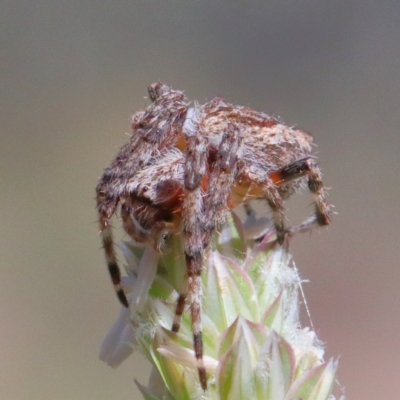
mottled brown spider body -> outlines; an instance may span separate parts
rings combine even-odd
[[[285,235],[309,229],[314,225],[327,225],[330,221],[330,211],[327,205],[320,171],[311,154],[312,137],[303,131],[289,127],[271,116],[245,107],[231,105],[218,98],[203,105],[195,105],[190,108],[182,93],[160,83],[150,85],[148,91],[152,102],[148,108],[135,114],[132,119],[132,136],[105,171],[97,187],[97,204],[101,233],[108,267],[117,295],[124,306],[129,306],[121,284],[121,279],[114,248],[110,220],[120,205],[124,229],[134,241],[151,245],[159,250],[167,234],[178,232],[183,234],[187,271],[186,282],[178,299],[172,330],[177,332],[186,301],[189,300],[192,323],[194,349],[197,360],[200,382],[203,389],[207,388],[206,373],[203,361],[203,349],[201,329],[201,275],[203,258],[218,224],[223,221],[226,211],[255,199],[266,199],[272,211],[278,242],[282,243]],[[300,226],[284,230],[283,201],[306,183],[314,199],[315,213]]]

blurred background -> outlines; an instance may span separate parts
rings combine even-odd
[[[339,379],[349,399],[399,399],[400,321],[399,214],[400,174],[400,4],[396,1],[349,0],[321,1],[309,0],[259,1],[163,0],[121,1],[5,1],[0,2],[0,180],[1,190],[0,257],[0,397],[8,400],[65,399],[140,399],[132,378],[147,383],[149,367],[144,358],[136,354],[114,371],[97,359],[100,344],[120,310],[109,283],[99,239],[94,206],[94,190],[99,176],[128,136],[131,114],[147,105],[146,86],[158,80],[185,91],[188,98],[202,102],[220,95],[230,102],[261,109],[312,133],[318,146],[318,155],[326,186],[332,187],[329,199],[338,212],[331,227],[295,238],[291,245],[301,276],[311,282],[303,285],[314,325],[321,340],[326,343],[326,358],[341,356]],[[309,195],[292,198],[287,206],[293,225],[311,212]]]

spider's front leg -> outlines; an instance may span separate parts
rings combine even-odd
[[[182,92],[176,91],[167,86],[157,82],[148,88],[150,98],[152,102],[145,110],[135,113],[132,119],[132,135],[128,142],[123,146],[108,168],[104,172],[97,187],[97,205],[101,235],[109,272],[119,300],[126,307],[129,306],[121,285],[121,274],[117,263],[112,234],[112,230],[110,221],[122,197],[125,201],[126,194],[132,192],[127,187],[128,182],[135,178],[157,159],[169,149],[175,149],[178,143],[182,141],[182,129],[188,107]],[[135,224],[135,219],[126,217],[125,227],[134,234],[132,238],[147,241],[148,233],[141,231],[140,224]]]
[[[201,277],[205,244],[204,241],[204,229],[203,204],[201,182],[206,173],[207,151],[205,140],[199,135],[188,137],[187,144],[184,183],[184,197],[182,211],[182,219],[184,243],[184,250],[186,265],[186,283],[184,288],[181,292],[177,304],[173,324],[172,331],[176,332],[179,330],[180,320],[184,309],[186,297],[189,297],[194,350],[197,362],[198,372],[201,386],[205,391],[207,387],[206,372],[203,359],[203,349],[201,319],[201,304],[202,294]]]
[[[203,206],[201,182],[206,172],[206,162],[207,154],[205,144],[198,136],[189,139],[187,155],[185,182],[185,192],[183,208],[183,230],[185,243],[184,247],[187,269],[187,284],[179,296],[172,330],[176,332],[179,330],[180,321],[184,308],[186,299],[189,295],[192,324],[194,349],[196,357],[200,382],[203,390],[207,389],[206,373],[203,360],[203,349],[201,319],[201,276],[204,252],[209,245],[211,237],[215,230],[216,225],[223,217],[226,209],[231,186],[236,176],[240,134],[238,129],[230,124],[222,139],[214,165],[212,165]]]
[[[97,195],[97,207],[99,215],[99,221],[102,244],[104,249],[107,266],[115,291],[120,302],[126,307],[128,307],[128,302],[121,284],[121,275],[117,260],[113,238],[111,221],[110,220],[113,215],[118,204],[118,196],[113,197],[105,194],[107,191],[105,183],[106,179],[103,178],[96,189]]]

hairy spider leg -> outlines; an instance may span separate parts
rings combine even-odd
[[[121,286],[121,274],[117,261],[113,238],[111,219],[120,203],[120,199],[125,195],[127,181],[133,176],[140,166],[150,159],[151,154],[154,150],[154,145],[144,141],[138,136],[132,137],[129,142],[125,144],[119,154],[113,161],[110,167],[106,169],[96,189],[97,195],[97,206],[99,217],[100,232],[106,260],[110,276],[119,301],[126,307],[128,307],[128,302]],[[141,149],[140,157],[136,155],[137,149]]]
[[[193,339],[193,343],[201,387],[206,391],[207,385],[206,376],[206,372],[203,359],[203,352],[201,318],[201,304],[202,294],[201,275],[202,271],[204,250],[203,237],[203,228],[204,224],[202,191],[201,182],[206,173],[207,167],[207,148],[205,139],[197,135],[188,137],[187,142],[184,184],[184,193],[182,209],[182,218],[184,245],[184,251],[186,266],[186,283],[184,288],[185,292],[181,294],[177,304],[177,308],[172,329],[174,332],[178,332],[180,316],[183,314],[184,301],[189,293],[189,298]]]
[[[217,154],[215,163],[213,164],[208,185],[208,189],[205,198],[205,243],[208,246],[217,224],[224,221],[225,212],[227,211],[229,199],[231,192],[231,188],[234,183],[240,168],[238,164],[240,149],[240,142],[242,138],[239,129],[236,125],[229,123],[227,129],[222,138]]]
[[[204,199],[204,207],[201,198],[200,173],[188,185],[184,203],[188,205],[185,216],[185,204],[183,221],[185,244],[185,254],[187,266],[187,282],[180,294],[176,307],[172,330],[176,333],[179,329],[181,318],[184,310],[186,298],[189,292],[192,297],[190,301],[193,336],[193,344],[196,357],[200,383],[203,390],[207,389],[206,371],[203,360],[203,348],[201,318],[201,275],[204,252],[208,247],[217,223],[222,220],[232,185],[236,176],[237,158],[240,137],[239,130],[231,123],[223,136],[215,163],[210,167],[211,171]],[[206,172],[203,166],[199,167],[200,163],[205,163],[199,160],[204,157],[201,141],[191,140],[196,143],[195,150],[192,154],[189,149],[188,157],[187,176],[193,175],[193,167],[197,171]],[[202,152],[196,160],[194,154],[198,151]],[[194,185],[196,180],[196,190],[190,190]]]
[[[322,175],[318,166],[310,156],[296,161],[281,169],[270,174],[271,179],[275,182],[276,185],[280,186],[292,180],[306,176],[307,178],[308,187],[312,195],[315,208],[314,214],[301,223],[293,227],[289,228],[285,231],[290,237],[297,233],[307,231],[311,229],[316,225],[321,226],[329,225],[331,212],[327,202],[324,188],[322,180]]]
[[[111,219],[115,212],[122,196],[124,195],[126,187],[128,181],[139,167],[149,159],[154,147],[149,143],[142,141],[140,137],[136,136],[131,138],[129,142],[125,144],[119,154],[113,161],[110,167],[106,169],[96,189],[97,195],[97,206],[99,217],[100,232],[106,260],[110,276],[119,301],[126,307],[128,307],[128,302],[121,286],[121,274],[117,261],[113,238]],[[137,149],[143,150],[138,158],[136,153]]]
[[[273,178],[269,175],[265,175],[263,171],[251,170],[245,169],[243,172],[247,179],[248,179],[254,184],[261,187],[263,191],[263,197],[265,197],[272,211],[272,215],[275,228],[277,235],[278,243],[282,244],[284,240],[285,232],[284,220],[283,207],[283,201],[281,196],[279,192],[279,188]]]
[[[112,226],[110,220],[101,214],[99,220],[101,232],[101,237],[105,254],[108,270],[116,293],[120,303],[127,307],[129,306],[127,299],[122,287],[121,280],[121,276],[120,269],[118,265],[116,255],[113,238],[112,231]]]
[[[182,92],[176,91],[161,83],[155,83],[148,88],[149,96],[152,102],[144,111],[136,112],[132,118],[132,128],[133,134],[130,139],[121,149],[110,165],[105,171],[96,189],[97,195],[97,206],[101,236],[108,268],[114,288],[120,301],[127,308],[128,303],[121,284],[121,274],[117,262],[112,233],[111,219],[115,212],[121,200],[130,195],[127,189],[127,183],[141,170],[152,162],[153,158],[166,149],[174,147],[180,140],[182,128],[188,108],[184,101],[184,96]]]

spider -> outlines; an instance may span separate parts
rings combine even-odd
[[[290,127],[269,115],[245,107],[232,105],[218,97],[203,105],[195,104],[190,108],[183,93],[161,83],[154,83],[148,89],[151,104],[145,109],[134,114],[132,118],[132,135],[105,171],[97,187],[97,207],[102,240],[109,272],[118,298],[125,307],[129,305],[123,289],[112,236],[111,219],[119,208],[125,232],[136,242],[153,246],[161,251],[165,239],[168,235],[179,232],[183,235],[186,277],[176,305],[172,331],[178,332],[187,299],[190,307],[193,342],[200,384],[203,390],[207,390],[207,379],[203,359],[203,349],[201,319],[201,302],[202,298],[201,277],[203,260],[213,235],[224,218],[225,213],[239,205],[246,205],[254,199],[265,199],[271,209],[278,243],[282,244],[286,236],[330,223],[331,212],[326,200],[320,169],[311,153],[312,137],[304,131]],[[306,183],[312,195],[315,208],[314,214],[298,226],[288,229],[284,225],[283,202]]]

